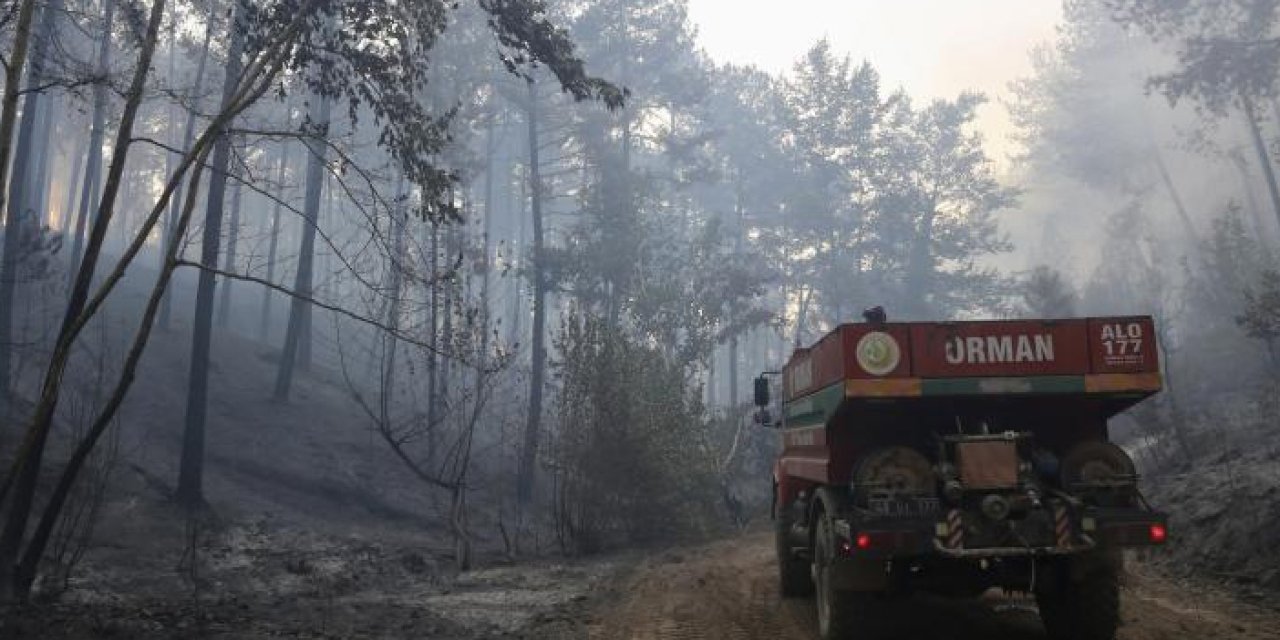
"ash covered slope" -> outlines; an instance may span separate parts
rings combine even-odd
[[[266,515],[296,524],[337,531],[385,520],[428,533],[436,526],[435,501],[389,452],[347,389],[339,373],[319,367],[299,375],[288,403],[271,400],[277,350],[228,332],[216,335],[211,367],[207,429],[205,493],[215,513],[253,517]],[[160,335],[149,348],[140,378],[122,414],[125,460],[162,483],[175,483],[182,436],[187,374],[187,332],[180,330]]]
[[[73,584],[87,597],[159,597],[191,589],[193,576],[204,575],[214,595],[224,588],[248,596],[271,585],[253,583],[261,580],[322,584],[325,574],[359,580],[355,562],[377,571],[380,558],[409,575],[444,571],[453,549],[440,504],[448,499],[431,493],[392,456],[349,394],[338,373],[318,367],[298,376],[290,402],[273,402],[270,397],[275,371],[272,348],[227,332],[216,335],[210,379],[204,484],[210,510],[202,516],[196,544],[201,562],[191,565],[188,516],[171,501],[183,435],[189,332],[179,327],[156,335],[146,354],[137,382],[120,416],[118,453],[101,516],[81,570],[73,574]]]
[[[286,309],[278,298],[269,342],[244,337],[257,332],[262,291],[253,286],[235,289],[230,326],[241,331],[215,329],[209,374],[204,491],[213,512],[223,520],[263,519],[340,534],[371,526],[400,528],[415,536],[427,536],[446,549],[448,496],[423,484],[393,455],[351,393],[334,354],[332,317],[317,311],[314,321],[316,360],[310,371],[297,370],[288,402],[271,400]],[[134,383],[99,452],[116,446],[108,500],[113,503],[144,504],[167,502],[176,483],[184,426],[191,345],[190,312],[194,305],[194,273],[179,273],[172,288],[173,326],[152,332]],[[74,438],[71,432],[88,423],[94,403],[100,404],[114,384],[155,273],[143,264],[126,275],[98,318],[83,332],[70,366],[48,457],[50,474],[58,471]],[[36,397],[48,346],[37,342],[22,360],[16,385],[19,397]],[[36,327],[56,327],[63,307],[61,298],[53,295],[24,306],[22,321],[33,336]],[[18,409],[10,424],[0,424],[0,463],[8,463],[30,409]],[[483,504],[472,509],[481,534],[492,528]],[[369,365],[348,363],[347,373],[354,378],[371,372]],[[111,529],[111,509],[102,525]]]
[[[1170,513],[1172,534],[1170,546],[1160,554],[1161,563],[1182,574],[1236,583],[1260,597],[1274,599],[1280,588],[1280,533],[1280,442],[1276,441],[1243,454],[1217,454],[1199,463],[1189,471],[1153,475],[1144,483],[1147,497]]]
[[[200,629],[211,637],[437,637],[480,638],[517,632],[552,621],[564,608],[578,606],[614,568],[609,562],[572,566],[534,559],[518,566],[506,566],[495,524],[495,501],[474,494],[470,515],[480,570],[459,574],[453,566],[454,542],[447,526],[448,496],[425,487],[394,458],[350,395],[340,373],[319,366],[297,378],[291,401],[280,404],[269,399],[276,368],[272,348],[227,332],[216,334],[210,394],[205,484],[210,511],[194,521],[171,501],[182,437],[190,333],[181,325],[157,335],[149,348],[135,388],[120,416],[118,453],[100,517],[86,552],[56,603],[36,607],[12,617],[0,616],[0,638],[88,637],[170,638]],[[66,433],[49,455],[56,462],[65,454]]]
[[[1178,446],[1167,428],[1156,428],[1151,446],[1140,446],[1135,450],[1143,475],[1142,487],[1146,498],[1171,515],[1170,544],[1150,558],[1172,573],[1186,577],[1231,582],[1242,592],[1276,604],[1280,586],[1280,460],[1280,387],[1266,381],[1254,389],[1215,395],[1212,401],[1193,406],[1196,413],[1180,420],[1187,446]],[[1149,411],[1141,415],[1149,426],[1168,425]]]

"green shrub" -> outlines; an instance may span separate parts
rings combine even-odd
[[[556,519],[561,542],[574,551],[590,552],[625,544],[639,544],[705,533],[724,520],[716,505],[716,479],[707,444],[707,424],[698,388],[687,379],[683,367],[663,356],[661,350],[632,338],[598,317],[576,312],[567,314],[557,342],[562,359],[557,368],[561,387],[557,402],[558,428],[551,456],[556,468]]]

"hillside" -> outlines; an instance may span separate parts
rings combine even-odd
[[[352,398],[340,372],[320,366],[298,377],[289,402],[274,402],[269,397],[276,370],[273,349],[226,331],[216,334],[211,377],[205,482],[209,510],[193,520],[171,501],[181,443],[189,344],[185,326],[156,334],[116,429],[115,456],[98,524],[57,605],[28,612],[11,637],[171,637],[176,628],[236,629],[234,637],[249,635],[399,637],[404,627],[451,634],[455,637],[486,637],[495,630],[515,631],[563,604],[583,599],[604,566],[581,568],[539,559],[537,549],[527,549],[523,566],[511,566],[498,521],[500,487],[486,485],[483,470],[478,474],[469,516],[478,570],[461,576],[454,565],[454,539],[447,527],[449,496],[418,481],[391,453]],[[70,435],[63,424],[52,442],[52,459],[63,457]],[[6,426],[4,451],[10,452],[16,429]]]

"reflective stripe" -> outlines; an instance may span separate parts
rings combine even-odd
[[[947,526],[948,532],[946,546],[952,549],[960,549],[963,545],[963,520],[961,511],[955,509],[948,511],[947,520]]]
[[[1067,510],[1064,506],[1059,505],[1055,507],[1054,511],[1055,517],[1055,528],[1057,544],[1060,547],[1071,547],[1071,528]]]
[[[1161,374],[1154,372],[1148,373],[1112,374],[1101,374],[1089,375],[1085,377],[1086,391],[1091,393],[1096,392],[1120,392],[1124,391],[1143,392],[1155,392],[1160,390],[1162,386]]]

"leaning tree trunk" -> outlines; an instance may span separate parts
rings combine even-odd
[[[95,418],[87,433],[77,444],[61,473],[16,569],[14,579],[18,592],[25,598],[34,581],[48,543],[81,469],[87,463],[99,440],[111,424],[135,379],[137,367],[149,338],[163,294],[177,265],[177,254],[181,247],[179,239],[188,227],[198,193],[198,189],[191,189],[176,224],[176,232],[167,242],[161,270],[144,310],[117,384],[107,398],[105,406]],[[197,182],[209,149],[205,147],[200,151],[195,171]]]
[[[24,598],[51,532],[57,521],[72,483],[97,441],[109,425],[131,386],[164,289],[175,266],[179,241],[169,242],[169,257],[151,293],[120,376],[103,409],[95,419],[89,433],[80,440],[63,470],[19,567],[10,564],[26,525],[14,523],[17,518],[24,520],[29,516],[34,483],[29,479],[40,474],[41,443],[47,437],[57,405],[64,373],[75,341],[101,309],[147,243],[184,174],[194,166],[205,168],[211,143],[217,139],[235,117],[267,91],[286,63],[280,49],[254,66],[252,80],[237,91],[234,106],[218,114],[193,148],[196,154],[184,158],[175,175],[169,178],[158,200],[92,298],[89,293],[120,189],[120,182],[133,138],[133,127],[142,98],[165,7],[165,0],[157,0],[152,6],[131,83],[127,89],[104,192],[68,304],[48,365],[35,414],[13,465],[0,484],[0,503],[17,482],[0,546],[0,586],[14,588]],[[196,191],[192,189],[180,217],[177,238],[182,237],[195,201]],[[296,36],[300,21],[280,34],[281,41]],[[16,543],[10,535],[17,528]]]
[[[287,400],[291,389],[305,317],[312,292],[314,247],[321,197],[325,179],[325,164],[328,150],[327,139],[331,105],[328,99],[316,96],[319,103],[310,107],[315,110],[308,115],[314,129],[305,141],[309,153],[308,160],[301,240],[294,288],[296,296],[292,298],[288,323],[273,395],[276,400]]]
[[[52,425],[71,344],[83,325],[81,315],[85,310],[95,270],[112,216],[133,135],[133,127],[143,95],[166,0],[156,0],[151,9],[151,13],[120,119],[111,163],[84,257],[69,297],[66,311],[42,385],[35,411],[10,471],[0,487],[0,500],[9,497],[7,517],[0,538],[0,601],[10,599],[18,586],[14,580],[14,562],[23,539],[31,511],[48,435]],[[3,151],[7,124],[11,133],[12,122],[0,115],[0,151]],[[20,42],[25,36],[20,16],[17,36]],[[5,109],[9,109],[8,94],[12,87],[6,85]],[[10,63],[21,57],[14,53]]]
[[[217,266],[228,169],[230,163],[231,135],[221,132],[214,146],[201,249],[201,264],[207,267],[199,272],[193,321],[193,332],[183,438],[176,498],[184,507],[195,508],[205,503],[202,489],[210,353],[211,349],[214,297],[216,282],[214,272]],[[241,24],[243,20],[243,5],[237,2],[235,12],[229,25],[230,39],[219,111],[226,110],[232,102],[243,71],[243,57],[245,38]]]
[[[529,150],[529,182],[532,217],[532,254],[534,275],[531,368],[529,404],[518,470],[518,485],[517,496],[521,516],[534,495],[536,453],[542,413],[543,391],[546,363],[545,334],[546,265],[543,256],[544,231],[543,227],[542,190],[539,151],[539,129],[538,99],[535,82],[529,81],[528,86],[527,130]]]

